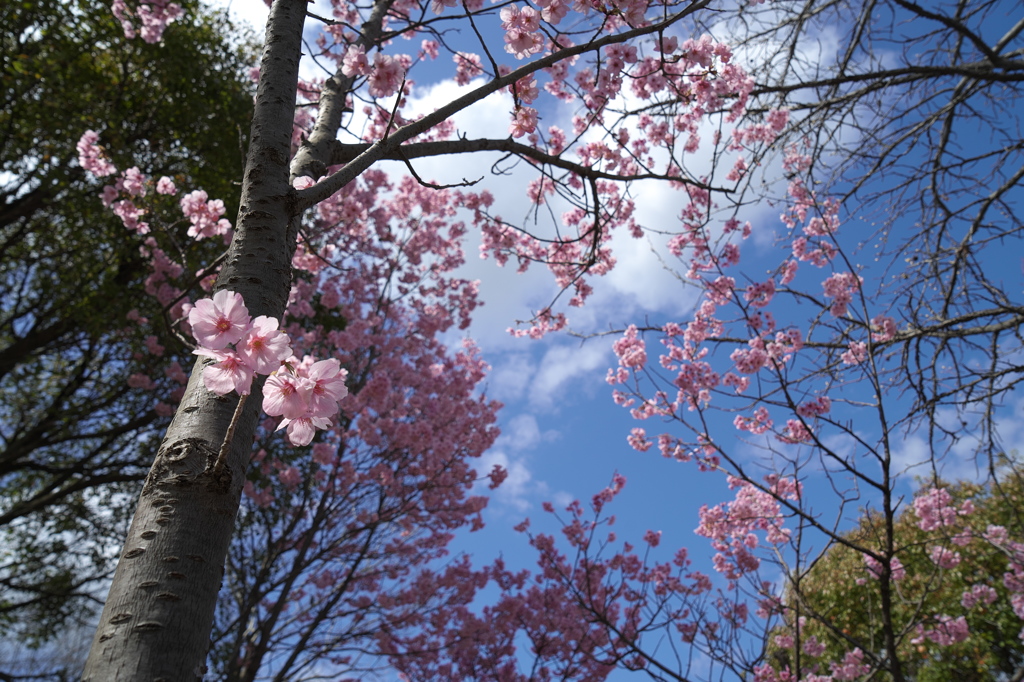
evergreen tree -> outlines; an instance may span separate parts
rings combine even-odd
[[[128,39],[105,3],[58,0],[22,2],[3,1],[0,64],[4,86],[0,93],[0,372],[0,629],[30,645],[51,637],[69,617],[88,618],[96,604],[98,582],[110,577],[112,537],[121,536],[128,507],[125,484],[142,479],[151,461],[156,438],[168,422],[167,411],[158,405],[155,390],[173,391],[174,380],[160,376],[144,381],[160,352],[162,364],[189,354],[167,320],[170,308],[145,292],[154,284],[141,251],[146,239],[128,232],[97,198],[102,186],[77,164],[76,144],[84,128],[96,129],[116,158],[129,158],[146,172],[205,187],[234,209],[246,137],[239,126],[251,115],[253,86],[246,70],[255,48],[224,17],[190,2],[188,15],[158,45]],[[184,239],[185,225],[176,225],[161,245],[198,264],[217,258],[223,246]]]

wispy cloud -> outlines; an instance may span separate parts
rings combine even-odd
[[[596,371],[605,366],[611,366],[612,358],[610,343],[599,340],[582,344],[577,343],[552,345],[548,347],[530,389],[530,402],[532,406],[542,409],[558,409],[559,401],[564,400],[565,383],[590,375],[591,382],[576,382],[575,390],[585,390],[588,385],[592,391],[603,384],[603,372]]]

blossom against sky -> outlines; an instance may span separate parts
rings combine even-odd
[[[550,302],[558,293],[545,269],[536,267],[523,274],[476,257],[481,237],[472,233],[466,243],[467,261],[459,275],[478,280],[484,306],[475,310],[472,327],[449,338],[449,345],[456,346],[462,333],[476,340],[492,368],[486,381],[486,393],[506,404],[499,417],[503,434],[481,463],[480,474],[500,463],[511,475],[492,496],[485,531],[459,538],[454,547],[474,554],[484,564],[501,552],[511,562],[532,563],[533,553],[511,528],[525,516],[537,517],[545,500],[562,506],[575,498],[586,499],[606,485],[616,471],[629,481],[615,502],[621,538],[638,541],[647,530],[662,531],[662,547],[690,546],[695,559],[710,556],[710,547],[694,534],[701,504],[716,504],[731,497],[725,480],[659,457],[656,451],[640,454],[626,441],[636,424],[629,412],[615,405],[605,375],[617,362],[611,346],[629,324],[663,325],[667,322],[685,322],[698,299],[665,260],[667,236],[660,240],[657,229],[674,230],[687,197],[661,184],[637,183],[633,190],[640,222],[650,233],[638,240],[625,233],[613,237],[616,266],[608,275],[593,280],[595,292],[584,307],[571,310],[569,328],[587,338],[557,333],[540,340],[513,337],[506,330]],[[528,168],[512,167],[497,179],[490,174],[499,155],[476,154],[417,160],[415,166],[421,178],[446,183],[479,178],[497,199],[492,213],[542,229],[549,216],[536,214],[524,197],[532,176]],[[450,101],[472,82],[472,69],[437,63],[435,82],[416,82],[406,114],[424,113]],[[453,117],[455,130],[469,137],[503,135],[514,106],[510,94],[495,94]],[[754,225],[753,237],[741,246],[746,271],[757,272],[758,256],[772,253],[775,237],[784,229],[777,206],[765,204],[747,209],[743,217]],[[896,460],[908,469],[928,456],[912,433],[897,445]],[[860,283],[836,278],[825,293],[839,312],[852,299]],[[260,28],[267,9],[259,0],[233,0],[230,6]],[[537,111],[539,126],[558,124],[570,129],[570,109],[550,105]],[[749,432],[736,448],[757,457],[756,434]],[[381,167],[397,176],[408,174],[402,163],[384,163]],[[416,45],[396,43],[396,51],[416,53]],[[970,475],[968,468],[960,467],[946,476]],[[315,77],[320,73],[309,63],[305,75]],[[718,427],[727,433],[735,429],[725,420]],[[905,476],[905,493],[913,487],[912,476]],[[773,254],[764,261],[773,266],[778,260]]]

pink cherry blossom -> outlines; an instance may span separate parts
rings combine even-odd
[[[276,318],[269,318],[265,316],[258,316],[252,323],[247,333],[241,340],[238,347],[238,352],[250,367],[260,374],[269,374],[279,368],[282,362],[292,355],[288,335],[278,330],[278,322]]]
[[[103,150],[98,144],[99,135],[95,131],[87,130],[81,137],[76,146],[79,162],[82,167],[97,177],[105,177],[117,172],[116,167],[107,159]]]
[[[734,426],[739,430],[749,432],[756,435],[762,434],[773,427],[773,421],[770,417],[768,411],[765,407],[761,406],[755,409],[752,417],[745,417],[742,415],[737,415],[734,419]]]
[[[509,129],[510,134],[515,138],[519,138],[532,133],[536,130],[538,115],[536,109],[529,107],[519,107],[515,113],[515,117],[511,123]]]
[[[859,290],[863,278],[848,272],[834,273],[823,282],[824,296],[834,299],[829,312],[835,317],[844,317],[847,313],[847,306],[853,301],[853,294]]]
[[[212,299],[203,299],[197,302],[187,315],[193,334],[201,346],[213,350],[222,349],[241,340],[250,329],[250,317],[241,297],[237,292],[222,290],[214,295]]]
[[[785,443],[794,444],[811,442],[814,436],[804,423],[798,420],[790,419],[786,421],[786,426],[782,434],[778,436],[779,440]]]
[[[344,55],[342,70],[345,76],[364,76],[370,74],[370,67],[366,55],[365,48],[361,45],[349,45]]]
[[[263,411],[270,416],[283,416],[287,419],[299,419],[307,414],[314,383],[308,379],[283,372],[279,372],[270,376],[266,381],[263,392]]]
[[[307,371],[307,377],[313,384],[309,398],[309,412],[312,416],[323,417],[332,417],[338,410],[338,402],[348,394],[348,390],[345,384],[348,372],[341,368],[338,359],[331,358],[314,363]]]
[[[774,280],[770,279],[764,282],[749,285],[744,295],[744,299],[749,302],[753,306],[759,308],[766,307],[771,301],[775,294],[775,284]]]
[[[542,8],[541,14],[541,18],[545,21],[556,26],[569,13],[571,4],[565,0],[538,0],[536,4]]]
[[[855,648],[853,651],[847,652],[841,662],[830,662],[833,681],[842,682],[857,680],[871,671],[871,666],[863,663],[864,655],[860,648]]]
[[[140,208],[131,200],[123,200],[112,203],[110,207],[113,213],[120,218],[126,228],[135,231],[137,234],[144,235],[150,232],[149,224],[139,219],[147,212],[144,209]]]
[[[439,55],[439,43],[434,40],[428,40],[426,39],[421,42],[422,55],[430,58],[431,59],[437,59]]]
[[[934,564],[941,568],[948,569],[952,569],[959,565],[961,558],[959,553],[940,546],[935,546],[931,548],[929,555]]]
[[[521,11],[517,5],[513,4],[502,8],[501,12],[502,26],[506,31],[505,37],[506,51],[518,59],[522,59],[543,49],[544,43],[543,37],[538,33],[539,27],[540,13],[528,6]]]
[[[455,81],[459,85],[468,85],[472,79],[484,73],[480,56],[476,54],[463,52],[456,52],[452,58],[456,65]]]
[[[148,352],[154,355],[159,356],[163,355],[166,349],[160,344],[157,336],[153,335],[148,335],[145,340],[145,344]]]
[[[173,196],[177,193],[177,189],[172,179],[166,176],[162,176],[158,181],[156,187],[156,193],[164,195],[169,195]]]
[[[536,78],[531,75],[523,78],[516,82],[514,89],[516,96],[523,102],[528,104],[534,102],[539,95]]]
[[[805,418],[813,418],[828,413],[831,408],[831,399],[826,396],[819,396],[813,400],[804,403],[797,407],[797,414]]]
[[[618,358],[621,367],[637,371],[642,370],[647,362],[647,357],[644,340],[638,334],[638,328],[634,325],[630,325],[626,330],[622,338],[615,341],[613,345],[613,350]]]
[[[445,7],[456,7],[458,4],[458,0],[431,0],[431,11],[437,14],[441,14]]]
[[[183,213],[190,221],[191,225],[187,232],[188,236],[199,240],[204,238],[227,233],[232,226],[229,221],[220,217],[225,213],[225,208],[222,200],[209,200],[206,192],[202,190],[197,190],[183,196],[179,202]]]
[[[127,193],[132,196],[145,196],[146,192],[146,178],[137,167],[133,167],[124,171],[121,178],[116,182],[116,188]]]
[[[897,330],[896,322],[893,318],[882,315],[878,315],[871,319],[872,333],[872,339],[877,342],[887,342],[895,337]]]
[[[253,377],[253,371],[239,355],[231,351],[225,350],[214,350],[206,348],[200,348],[192,352],[197,355],[213,358],[216,364],[206,366],[203,370],[203,381],[207,389],[218,395],[225,395],[235,390],[241,395],[249,394]]]
[[[301,472],[294,466],[289,466],[280,471],[279,478],[288,490],[294,490],[302,480]]]
[[[923,494],[916,497],[913,504],[913,509],[919,520],[917,524],[921,530],[930,531],[940,527],[953,525],[959,513],[953,505],[952,495],[944,488],[931,488]]]
[[[143,373],[134,373],[128,377],[127,384],[131,387],[146,390],[150,390],[155,389],[156,385],[149,376]]]
[[[998,599],[998,595],[995,589],[988,585],[980,584],[976,584],[963,593],[961,599],[961,605],[966,609],[972,609],[979,603],[986,605],[993,603]]]
[[[793,260],[788,260],[785,264],[780,282],[783,285],[788,285],[795,279],[799,266],[798,262]]]
[[[810,656],[817,657],[822,655],[826,648],[825,644],[818,641],[817,637],[813,635],[810,635],[803,641],[802,646],[803,652]]]
[[[405,75],[405,71],[400,61],[393,57],[377,52],[374,57],[373,67],[368,78],[368,89],[371,96],[378,97],[387,97],[397,92]]]
[[[323,417],[311,416],[307,416],[294,419],[284,418],[277,429],[287,428],[287,436],[290,443],[295,446],[304,446],[309,444],[315,435],[316,429],[326,429],[331,427],[331,421]]]
[[[120,195],[118,189],[112,185],[105,185],[102,193],[100,196],[101,200],[105,207],[110,208]]]
[[[917,637],[911,639],[911,643],[919,644],[928,639],[943,647],[963,641],[969,637],[970,631],[964,616],[960,616],[955,619],[947,615],[939,615],[936,619],[936,625],[932,628],[927,628],[921,624],[917,628]]]
[[[645,452],[653,446],[653,442],[647,439],[646,431],[642,428],[638,427],[634,427],[627,439],[627,440],[631,447],[640,452]]]
[[[133,38],[137,35],[136,26],[132,19],[136,17],[141,24],[141,29],[138,33],[146,43],[157,43],[162,40],[162,36],[168,25],[183,15],[184,11],[179,4],[165,0],[149,0],[145,2],[140,2],[134,12],[123,0],[114,0],[111,7],[114,16],[120,21],[125,37]]]
[[[847,350],[842,353],[840,357],[844,364],[849,365],[859,365],[867,359],[867,347],[866,343],[857,341],[851,341]]]
[[[883,564],[866,553],[863,557],[869,573],[877,579],[881,578],[883,571]],[[892,581],[897,581],[906,577],[906,571],[901,562],[897,557],[892,557],[890,564],[891,573],[890,573]]]

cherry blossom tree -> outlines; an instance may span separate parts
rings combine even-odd
[[[79,162],[98,177],[121,176],[103,190],[103,200],[143,242],[171,318],[195,336],[202,357],[185,390],[142,493],[86,667],[86,679],[201,676],[218,587],[260,420],[259,412],[310,423],[287,434],[292,444],[307,444],[316,429],[334,428],[337,416],[323,416],[311,401],[314,364],[291,358],[265,384],[240,347],[263,321],[298,318],[324,281],[323,263],[344,271],[357,254],[335,245],[335,224],[362,231],[375,224],[374,240],[393,243],[391,216],[379,206],[353,215],[360,193],[377,191],[387,180],[371,166],[386,159],[405,162],[414,180],[401,187],[401,198],[411,197],[416,183],[441,193],[442,185],[417,177],[415,159],[456,153],[499,152],[525,159],[538,173],[528,195],[540,206],[558,197],[570,204],[559,229],[531,235],[489,212],[493,196],[459,177],[445,195],[453,209],[463,209],[483,236],[485,252],[500,262],[516,257],[522,268],[537,260],[549,264],[559,288],[570,290],[570,305],[581,305],[591,291],[585,275],[604,273],[615,264],[607,245],[616,228],[640,235],[627,183],[658,179],[704,197],[719,189],[688,171],[685,157],[701,147],[700,124],[711,115],[738,129],[736,136],[712,136],[711,152],[734,156],[768,145],[786,123],[784,112],[739,126],[751,80],[731,63],[730,48],[706,37],[680,41],[667,36],[709,5],[709,1],[530,7],[377,2],[370,5],[335,3],[332,18],[312,17],[327,29],[317,40],[317,58],[333,64],[332,75],[321,82],[300,81],[298,72],[306,3],[282,0],[271,5],[238,217],[225,258],[200,270],[201,285],[216,270],[216,292],[209,304],[198,302],[178,280],[182,272],[147,218],[146,197],[178,190],[134,167],[124,170],[108,162],[97,133],[87,132],[80,141]],[[422,117],[403,114],[414,73],[444,50],[453,56],[456,79],[472,79],[467,93]],[[438,299],[411,304],[438,331],[463,318],[473,306],[470,283],[435,288],[411,274],[397,281],[399,293]],[[462,258],[459,241],[467,228],[447,215],[444,229],[418,224],[411,240],[427,240],[378,264],[387,273],[425,248],[431,262],[415,264],[425,272],[442,272]],[[451,115],[496,92],[512,95],[508,128],[491,139],[463,139],[448,121]],[[127,30],[156,41],[180,14],[171,3],[118,3],[114,9]],[[197,188],[182,197],[181,206],[191,224],[187,235],[199,241],[229,234],[221,205]],[[572,132],[540,128],[542,96],[579,105]],[[649,101],[649,113],[635,118],[641,137],[633,138],[612,103],[628,84],[631,96]],[[351,282],[331,296],[327,309],[357,305],[346,325],[364,325],[370,299],[354,297]],[[565,326],[564,314],[545,307],[522,334],[539,335]],[[451,45],[447,27],[462,27],[480,55]],[[416,56],[394,52],[394,39],[424,37]],[[316,334],[300,327],[289,332],[290,345],[312,345]],[[496,45],[478,27],[501,24]],[[304,223],[305,211],[315,208],[324,225]],[[333,352],[354,340],[344,334],[329,344]],[[361,126],[352,143],[338,140],[338,135]],[[418,371],[448,373],[442,361]],[[739,179],[746,161],[737,157],[733,177]],[[283,468],[285,487],[295,481],[291,468]],[[281,382],[282,371],[294,375],[298,383]],[[308,287],[294,273],[312,272]],[[359,414],[355,428],[373,418]],[[308,104],[296,110],[297,94]]]
[[[86,679],[201,676],[224,562],[243,489],[252,501],[242,525],[256,542],[240,546],[232,564],[240,589],[222,602],[216,666],[243,680],[267,670],[296,672],[324,657],[352,670],[379,656],[412,679],[602,679],[618,666],[670,680],[728,674],[761,680],[907,678],[903,643],[919,637],[944,647],[963,640],[964,617],[920,609],[910,622],[896,618],[906,550],[894,530],[909,461],[900,447],[921,438],[931,452],[921,465],[934,473],[968,444],[994,464],[1007,394],[1016,381],[1019,319],[998,245],[1017,239],[1011,204],[1020,176],[1001,162],[1016,149],[1010,142],[976,156],[954,155],[953,114],[1017,80],[1019,21],[996,37],[998,3],[933,10],[902,0],[886,7],[786,3],[720,7],[713,2],[509,3],[335,3],[313,45],[331,75],[321,82],[298,78],[306,3],[278,0],[271,9],[238,219],[232,229],[211,197],[194,190],[180,201],[195,240],[231,235],[227,256],[201,270],[202,281],[218,272],[211,301],[188,291],[144,217],[145,173],[110,167],[94,133],[81,138],[80,161],[97,176],[121,174],[103,197],[131,232],[144,238],[175,322],[197,340],[200,357],[144,488],[86,669]],[[450,436],[489,423],[491,407],[470,397],[481,368],[471,353],[451,359],[431,342],[435,333],[466,322],[475,302],[472,284],[445,275],[461,261],[462,210],[496,262],[546,263],[572,308],[586,302],[593,277],[615,266],[609,243],[617,229],[641,237],[653,229],[637,223],[630,182],[665,181],[686,199],[678,225],[669,229],[668,252],[700,297],[692,319],[626,328],[615,343],[614,398],[641,422],[628,439],[638,452],[653,450],[733,489],[734,500],[702,508],[697,529],[715,551],[710,570],[699,570],[684,549],[660,561],[658,532],[620,549],[605,511],[626,483],[618,477],[590,502],[565,509],[563,549],[550,535],[521,526],[541,557],[537,576],[456,562],[444,570],[394,564],[409,551],[440,552],[446,515],[419,498],[426,491],[456,508],[450,527],[461,527],[478,509],[466,460],[487,446],[487,437],[440,450],[432,470],[456,473],[431,489],[405,477],[409,434],[445,417],[381,395],[391,372],[402,378],[402,400],[449,389],[479,411],[450,425]],[[837,543],[861,555],[878,594],[879,640],[844,635],[836,645],[802,631],[807,618],[829,621],[800,601],[800,584],[818,556]],[[491,212],[492,194],[465,178],[421,178],[415,166],[423,157],[487,152],[518,157],[537,173],[527,198],[563,216],[549,231],[528,231]],[[931,193],[919,212],[927,228],[906,238],[895,221],[878,233],[895,265],[878,266],[849,210],[877,179],[879,196],[894,200]],[[465,93],[429,114],[406,113],[414,78],[445,51]],[[507,127],[488,140],[460,137],[449,117],[496,92],[511,96]],[[988,528],[977,540],[1007,555],[1003,584],[1017,614],[1022,566],[1018,526]],[[178,12],[168,3],[117,3],[125,27],[155,41]],[[789,182],[768,227],[743,213],[774,162]],[[949,525],[972,509],[947,503],[936,486],[916,508],[924,524]],[[943,63],[892,69],[893,57],[867,45],[888,35]],[[867,541],[840,529],[863,503],[877,511],[881,533]],[[535,337],[566,327],[565,311],[552,304],[516,333]],[[546,100],[578,107],[571,131],[542,126]],[[855,26],[848,48],[812,55],[828,26]],[[401,369],[363,358],[394,343],[399,358],[431,358]],[[989,162],[999,191],[986,195],[963,180]],[[490,580],[504,591],[494,606],[473,608],[474,591]],[[347,497],[382,490],[396,496],[376,512]],[[377,323],[420,335],[422,347],[377,335]],[[375,164],[403,162],[412,177],[393,186]],[[312,445],[312,461],[280,450],[282,422],[291,444]],[[341,400],[342,416],[312,402],[316,387]],[[862,134],[857,154],[831,162],[851,134]],[[355,378],[346,399],[332,382],[343,370]],[[285,358],[276,331],[310,358]],[[698,151],[715,160],[712,172],[691,171]],[[396,51],[397,39],[421,39],[416,55]],[[307,620],[340,625],[333,642]],[[883,170],[909,168],[893,192]],[[313,353],[338,356],[344,367],[317,365]],[[245,581],[252,559],[266,567],[259,581]],[[835,492],[826,504],[807,494],[822,485]],[[776,229],[778,249],[751,246]],[[278,357],[261,356],[246,339],[257,338]],[[694,651],[721,669],[695,669]],[[891,28],[913,18],[915,28],[904,37]],[[790,655],[767,660],[769,640]],[[947,569],[952,560],[941,547],[934,564]],[[336,313],[344,328],[316,327]],[[735,39],[736,51],[700,29]],[[864,183],[848,177],[871,160]],[[521,672],[524,641],[535,662]],[[393,286],[403,305],[386,313]],[[948,106],[934,103],[950,78]],[[871,131],[896,128],[895,142]],[[307,609],[289,614],[285,597]]]

